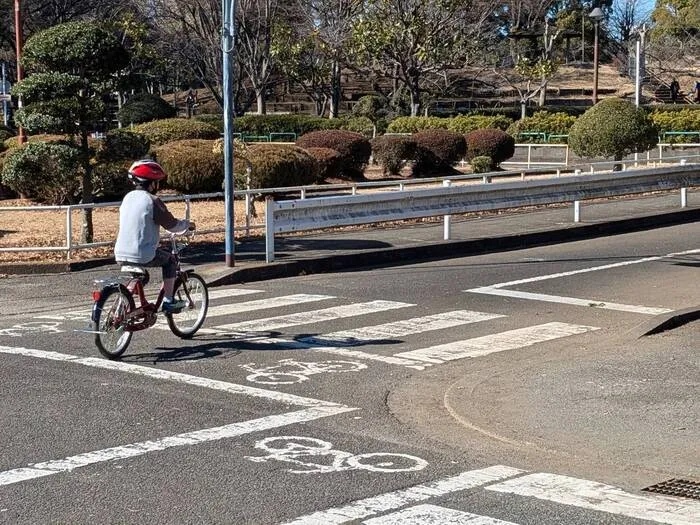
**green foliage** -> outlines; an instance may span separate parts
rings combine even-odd
[[[129,55],[114,34],[98,23],[80,21],[56,25],[32,35],[25,44],[22,51],[22,63],[25,69],[40,73],[62,72],[74,74],[82,78],[106,79],[114,72],[126,67],[129,61]]]
[[[494,169],[502,162],[512,157],[515,152],[515,141],[513,137],[503,131],[496,129],[481,129],[470,132],[465,138],[467,146],[467,158],[472,159],[479,157],[489,157],[492,162],[490,169]]]
[[[417,132],[429,129],[447,129],[451,119],[439,117],[397,117],[387,126],[387,133],[417,133]]]
[[[317,172],[318,181],[322,182],[328,179],[336,178],[341,170],[342,164],[342,158],[339,152],[333,149],[327,148],[316,148],[312,147],[305,150],[316,160],[317,166]]]
[[[224,119],[223,115],[214,113],[210,114],[206,113],[207,114],[198,114],[192,117],[194,119],[206,123],[216,128],[220,133],[224,134]]]
[[[649,114],[651,119],[657,127],[660,135],[668,131],[696,131],[700,132],[700,109],[684,109],[676,111],[653,111]],[[675,136],[665,138],[670,142],[697,142],[699,137],[695,136]]]
[[[470,164],[472,168],[472,173],[486,173],[492,170],[492,167],[494,163],[491,157],[487,156],[478,156],[470,159]]]
[[[447,125],[447,129],[463,134],[479,129],[492,128],[506,130],[513,120],[503,115],[458,115],[448,120]]]
[[[552,113],[547,111],[536,111],[532,116],[521,119],[513,123],[507,128],[507,132],[511,135],[518,141],[526,142],[526,140],[518,137],[518,133],[533,132],[543,132],[548,135],[552,134],[561,135],[568,134],[570,129],[577,120],[574,116],[561,112]],[[534,138],[528,138],[527,141],[534,141],[543,142],[543,140]],[[557,140],[557,142],[567,142],[564,138],[563,140]]]
[[[117,116],[118,120],[124,125],[136,124],[161,119],[171,118],[176,116],[176,109],[159,96],[143,93],[132,96],[130,100],[118,111]]]
[[[106,162],[95,165],[92,171],[91,178],[93,186],[93,194],[102,200],[107,201],[118,201],[133,188],[133,186],[127,176],[128,169],[132,162],[131,160],[121,160],[123,161]]]
[[[465,156],[466,150],[466,143],[463,135],[455,132],[443,129],[429,129],[415,134],[411,137],[416,142],[415,161],[412,172],[413,176],[422,176],[437,173],[451,172],[453,164]]]
[[[341,127],[342,123],[339,119],[328,119],[309,115],[295,114],[267,115],[259,115],[251,114],[236,118],[234,121],[234,131],[252,135],[267,135],[274,132],[291,132],[295,133],[299,136],[314,131]]]
[[[36,135],[31,135],[27,137],[27,142],[30,143],[34,142],[61,143],[65,142],[70,140],[71,138],[65,135],[57,135],[40,134]],[[14,136],[4,141],[4,146],[8,149],[12,149],[20,147],[17,136]]]
[[[361,134],[343,130],[323,130],[308,133],[301,136],[297,141],[297,145],[303,148],[309,148],[316,147],[333,149],[339,152],[342,158],[342,169],[337,176],[348,178],[352,180],[360,180],[364,178],[363,171],[367,164],[371,155],[371,146],[369,140]]]
[[[154,145],[161,145],[178,140],[197,139],[213,140],[219,137],[219,131],[214,127],[206,123],[197,121],[193,119],[175,118],[165,119],[139,124],[131,128],[130,130],[143,135]]]
[[[416,143],[411,137],[384,135],[374,138],[371,143],[373,158],[382,168],[385,175],[397,176],[408,161],[414,158],[416,147]]]
[[[36,142],[31,142],[7,153],[2,171],[1,180],[3,184],[20,194],[28,198],[51,204],[75,203],[80,187],[80,151],[76,148],[67,144]]]
[[[215,151],[214,140],[196,139],[186,139],[173,141],[158,146],[153,149],[153,153],[168,175],[166,182],[167,187],[174,189],[182,193],[195,193],[220,191],[224,180],[224,173],[223,154]]]
[[[251,188],[270,188],[294,186],[313,184],[319,179],[318,164],[308,151],[300,147],[283,144],[261,144],[251,144],[247,151],[247,158],[252,165],[251,180]],[[235,185],[240,188],[245,188],[245,162],[234,163],[235,175]]]
[[[364,117],[368,119],[373,123],[377,123],[379,119],[385,116],[388,112],[388,101],[383,97],[375,95],[366,95],[361,97],[353,107],[352,112],[353,116],[358,117]]]
[[[373,122],[367,117],[361,116],[357,116],[355,117],[343,118],[339,119],[341,122],[340,129],[359,133],[369,138],[371,138],[373,134],[374,126]]]
[[[98,141],[95,148],[95,162],[99,164],[127,160],[133,161],[145,157],[150,148],[150,142],[145,135],[126,129],[116,129],[108,132],[103,140]]]
[[[591,108],[574,123],[569,132],[569,144],[576,155],[587,157],[612,157],[616,160],[621,160],[625,155],[635,152],[643,152],[653,147],[658,140],[656,127],[643,109],[637,108],[630,102],[616,98],[612,98],[603,100]]]

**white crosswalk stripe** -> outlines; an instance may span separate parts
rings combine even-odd
[[[394,309],[410,307],[415,305],[400,302],[379,300],[362,303],[358,303],[299,313],[230,324],[216,326],[212,329],[223,332],[231,331],[239,333],[266,332],[294,326],[304,325],[369,314]]]
[[[479,515],[429,504],[423,504],[396,512],[385,516],[369,519],[361,522],[366,525],[485,525],[518,525],[512,522],[500,520],[486,516]]]

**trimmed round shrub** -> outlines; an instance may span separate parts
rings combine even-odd
[[[0,152],[4,151],[6,148],[3,143],[8,139],[14,136],[16,134],[9,129],[1,125],[0,126]]]
[[[398,136],[385,135],[374,138],[371,143],[373,158],[382,168],[384,175],[391,175],[396,176],[400,174],[401,170],[408,162],[414,158],[416,147],[416,143],[411,137],[403,136]]]
[[[274,188],[312,184],[316,182],[318,177],[318,165],[314,158],[304,149],[297,146],[282,144],[268,144],[260,143],[251,145],[246,149],[247,160],[252,164],[251,183],[251,188]],[[246,167],[244,162],[234,163],[235,177],[235,185],[240,188],[245,188]]]
[[[220,133],[216,128],[209,124],[192,119],[176,118],[171,118],[139,124],[133,127],[129,130],[143,135],[149,140],[152,145],[162,145],[169,142],[192,139],[198,139],[213,140],[219,137]]]
[[[342,158],[339,152],[333,149],[327,148],[307,148],[306,151],[316,160],[317,166],[317,177],[319,182],[322,182],[328,179],[337,178],[342,166]]]
[[[545,111],[536,111],[533,115],[519,120],[511,124],[507,129],[507,133],[514,137],[518,142],[544,142],[543,139],[536,137],[519,137],[519,133],[527,133],[542,132],[548,135],[565,135],[569,133],[570,129],[578,118],[563,112],[557,112],[553,113]],[[556,138],[553,143],[566,143],[566,138]]]
[[[492,158],[487,156],[478,156],[470,159],[470,164],[472,168],[473,173],[486,173],[492,170],[493,161]]]
[[[41,202],[57,205],[75,203],[80,190],[80,151],[76,148],[67,144],[36,142],[30,142],[20,147],[14,149],[6,154],[1,176],[1,182],[24,197]]]
[[[645,152],[656,145],[658,137],[658,130],[652,121],[644,110],[625,100],[617,98],[611,98],[603,100],[585,112],[571,127],[569,135],[569,144],[576,155],[584,157],[611,157],[615,160],[621,160],[624,156],[634,152]]]
[[[176,116],[176,109],[158,96],[146,93],[140,93],[132,96],[117,113],[117,119],[125,126],[147,122],[162,119],[171,118]]]
[[[323,130],[308,133],[300,137],[297,141],[297,146],[306,149],[316,147],[333,149],[339,152],[341,156],[342,167],[337,176],[354,180],[361,180],[365,178],[363,172],[369,161],[371,154],[371,146],[369,140],[361,134],[343,130]]]
[[[31,135],[27,137],[27,143],[37,142],[56,143],[62,143],[68,141],[69,137],[65,135],[38,134],[36,135]],[[8,149],[16,148],[20,146],[18,140],[18,136],[14,136],[5,140],[3,144]]]
[[[413,176],[421,176],[438,173],[451,172],[453,164],[463,158],[466,152],[466,143],[463,135],[455,132],[443,129],[433,129],[416,133],[412,137],[416,144],[416,148],[414,157],[415,161],[412,172]]]
[[[107,132],[104,139],[96,142],[95,147],[95,162],[99,163],[103,163],[127,160],[137,160],[145,156],[148,152],[150,148],[150,142],[145,135],[126,129],[117,129]]]
[[[342,119],[341,129],[358,133],[370,138],[373,136],[374,129],[374,125],[370,119],[362,116],[351,117]]]
[[[495,169],[502,162],[512,157],[515,152],[515,141],[513,137],[503,131],[496,129],[480,129],[471,132],[465,136],[467,148],[467,159],[472,159],[476,157],[490,157],[492,161],[490,168]]]
[[[223,155],[214,152],[214,140],[194,139],[189,139],[170,142],[153,148],[153,153],[168,175],[166,182],[166,186],[182,193],[199,193],[220,191],[224,180],[224,172]]]
[[[448,120],[447,129],[463,134],[479,129],[492,128],[506,131],[513,121],[509,118],[503,115],[458,115]]]
[[[234,128],[236,132],[240,132],[247,135],[257,135],[255,136],[268,135],[271,133],[294,133],[300,136],[309,132],[327,129],[338,129],[342,124],[342,119],[331,119],[319,117],[311,115],[297,114],[263,115],[252,114],[239,117],[234,120]]]
[[[93,166],[92,175],[93,193],[100,201],[115,201],[120,200],[124,195],[134,188],[127,176],[132,160],[123,160],[101,163]]]

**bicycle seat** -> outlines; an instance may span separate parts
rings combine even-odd
[[[146,269],[142,267],[131,265],[122,265],[120,269],[121,273],[128,273],[141,275],[145,275],[148,273]]]

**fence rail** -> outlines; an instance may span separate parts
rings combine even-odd
[[[238,190],[234,192],[234,198],[244,201],[245,213],[245,220],[243,224],[234,228],[234,232],[247,237],[253,231],[262,231],[267,225],[261,221],[256,223],[253,216],[254,200],[296,194],[302,200],[315,196],[326,196],[330,194],[344,196],[356,196],[362,191],[383,191],[382,195],[405,192],[409,189],[418,186],[443,185],[447,179],[454,186],[479,183],[488,185],[486,191],[501,185],[503,180],[516,178],[522,181],[544,177],[559,178],[568,174],[580,175],[590,169],[590,173],[620,164],[623,171],[633,166],[646,165],[656,166],[665,163],[684,163],[688,160],[695,159],[700,163],[700,155],[685,155],[660,159],[627,160],[622,162],[610,161],[593,163],[577,166],[562,166],[520,169],[479,174],[468,174],[440,177],[386,181],[355,182],[342,184],[312,185],[246,190]],[[121,202],[110,202],[59,206],[48,206],[0,207],[0,212],[30,211],[39,213],[52,211],[65,213],[65,227],[64,244],[57,246],[28,246],[0,247],[0,253],[41,252],[63,252],[69,260],[76,250],[113,245],[113,241],[103,241],[83,244],[75,242],[73,238],[73,212],[84,209],[115,208],[120,206]],[[161,198],[167,202],[183,202],[185,206],[185,217],[190,218],[193,203],[201,200],[224,199],[224,192],[216,192],[192,195],[166,196]],[[221,233],[226,230],[222,227],[205,230],[199,230],[199,234]],[[525,144],[520,146],[529,148],[544,146],[536,144]],[[566,145],[548,145],[559,148]]]

